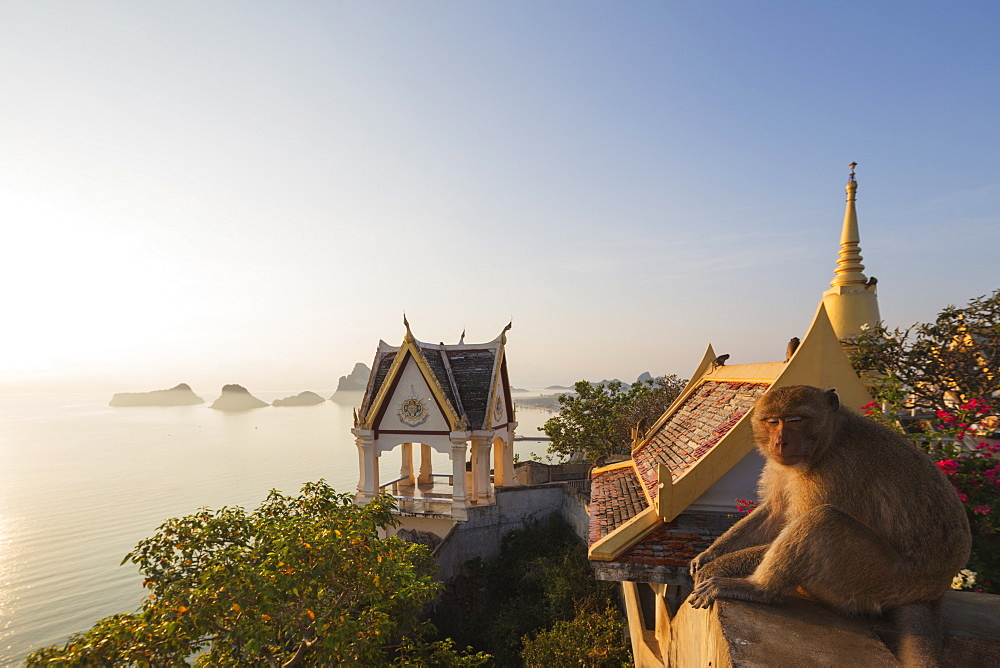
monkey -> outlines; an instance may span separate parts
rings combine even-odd
[[[788,343],[786,349],[786,362],[789,361],[797,349],[800,343],[800,339],[797,337],[792,337]]]
[[[730,354],[724,354],[719,356],[713,361],[712,366],[713,372],[717,368],[725,365],[726,361],[730,358]]]
[[[836,392],[803,385],[768,390],[757,402],[751,419],[756,446],[766,461],[759,480],[760,505],[734,525],[689,564],[696,584],[689,600],[694,608],[705,608],[719,598],[775,604],[796,590],[845,614],[874,616],[889,612],[900,631],[899,655],[905,665],[937,665],[941,655],[940,601],[956,573],[966,564],[972,544],[967,516],[953,487],[927,454],[889,428],[841,406]]]

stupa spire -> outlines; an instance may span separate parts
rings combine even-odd
[[[847,200],[838,258],[830,288],[824,293],[823,302],[838,338],[849,339],[856,337],[866,328],[876,326],[880,320],[874,277],[869,282],[863,271],[857,215],[855,205],[857,186],[854,169],[858,163],[851,162],[849,181],[846,187]]]
[[[834,277],[830,284],[833,287],[853,285],[866,285],[867,279],[863,273],[864,267],[860,250],[860,241],[855,203],[856,199],[857,183],[854,170],[857,164],[852,162],[850,166],[851,170],[848,183],[846,187],[847,199],[838,260],[834,273]]]

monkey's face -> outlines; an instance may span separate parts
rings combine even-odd
[[[779,465],[792,467],[809,463],[820,437],[827,430],[829,414],[840,406],[835,392],[807,386],[793,386],[770,391],[761,398],[754,410],[753,429],[757,445],[763,455]]]

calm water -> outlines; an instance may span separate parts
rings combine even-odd
[[[136,609],[142,596],[141,578],[133,565],[118,566],[123,556],[167,518],[187,514],[203,506],[241,505],[254,508],[272,488],[295,494],[304,482],[325,478],[337,491],[354,492],[358,478],[357,451],[350,433],[353,406],[329,402],[313,407],[263,408],[244,413],[226,414],[201,406],[158,408],[110,408],[108,395],[0,395],[0,666],[16,665],[33,649],[63,641],[70,633],[85,630],[103,616]],[[551,413],[525,407],[518,410],[519,434],[537,435],[536,429]],[[383,455],[382,474],[387,480],[399,460],[399,450]],[[515,448],[523,459],[531,451],[543,453],[545,444],[528,442]],[[265,402],[298,393],[294,391],[253,392]],[[435,455],[434,471],[451,471],[447,456]],[[216,395],[201,394],[210,403]]]

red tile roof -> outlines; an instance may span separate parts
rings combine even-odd
[[[592,478],[590,504],[591,512],[589,542],[592,545],[632,518],[648,506],[638,478],[632,465],[597,474]]]
[[[714,540],[741,518],[737,515],[719,515],[682,513],[673,521],[664,523],[619,557],[615,562],[629,564],[642,564],[652,566],[670,566],[686,568],[691,559],[709,547]]]
[[[674,480],[694,464],[706,453],[752,408],[758,397],[770,387],[769,382],[704,381],[684,402],[659,429],[649,441],[633,454],[633,459],[642,481],[650,495],[655,494],[658,482],[657,469],[659,463],[666,464]]]

